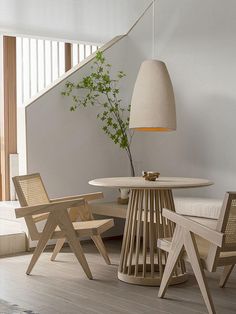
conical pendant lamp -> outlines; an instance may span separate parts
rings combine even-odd
[[[169,131],[176,130],[176,117],[174,93],[170,77],[166,66],[164,62],[157,60],[145,60],[141,65],[134,88],[131,103],[130,119],[129,128],[141,131]],[[155,0],[153,0],[153,59],[155,54]]]
[[[157,60],[145,60],[141,65],[136,81],[131,102],[130,122],[129,126],[130,128],[142,131],[169,131],[176,130],[176,119],[175,102],[173,89],[169,74],[165,64],[161,61]]]

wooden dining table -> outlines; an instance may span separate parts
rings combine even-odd
[[[127,212],[118,273],[118,278],[122,281],[132,284],[154,286],[160,285],[167,257],[167,253],[157,248],[157,240],[160,238],[172,237],[174,228],[173,223],[169,221],[162,216],[162,209],[165,208],[175,211],[174,201],[172,191],[174,189],[181,189],[207,187],[214,183],[206,179],[196,178],[172,177],[160,177],[154,181],[148,181],[141,177],[115,177],[113,178],[102,178],[89,181],[89,185],[111,188],[129,188],[130,190],[128,207]],[[180,259],[177,264],[171,280],[171,284],[176,284],[181,283],[187,280],[187,274],[184,261]]]

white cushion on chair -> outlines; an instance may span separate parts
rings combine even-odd
[[[208,218],[214,219],[218,219],[220,212],[222,206],[223,200],[216,199],[187,197],[174,197],[176,212],[183,215]]]

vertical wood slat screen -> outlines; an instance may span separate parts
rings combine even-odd
[[[81,62],[82,61],[90,55],[98,50],[100,46],[95,45],[77,44],[72,44],[72,66],[74,66]]]
[[[60,41],[48,40],[24,37],[17,37],[16,40],[17,64],[17,105],[20,106],[24,105],[29,99],[49,85],[55,80],[65,73],[65,71],[69,69],[65,59],[66,57],[65,46],[69,44]],[[86,58],[91,54],[98,50],[99,46],[95,45],[80,44],[74,43],[71,46],[72,60],[71,65],[74,66]]]

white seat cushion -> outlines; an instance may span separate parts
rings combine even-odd
[[[174,197],[176,212],[183,215],[191,216],[208,218],[213,219],[218,219],[219,217],[220,211],[222,206],[223,200],[216,199],[187,197]]]

